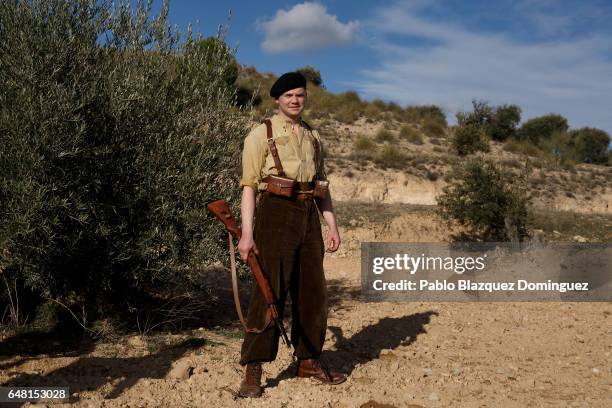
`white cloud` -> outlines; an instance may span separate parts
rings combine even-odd
[[[342,23],[338,21],[336,16],[328,14],[325,6],[317,3],[305,2],[294,6],[288,10],[278,10],[273,19],[266,21],[258,21],[257,25],[265,32],[265,38],[261,45],[263,51],[270,53],[279,53],[289,51],[317,49],[351,42],[354,38],[359,26],[359,21],[351,21],[347,23]]]
[[[379,39],[372,47],[379,56],[379,64],[363,72],[363,80],[349,84],[369,98],[375,97],[393,100],[406,104],[439,104],[452,115],[458,110],[469,109],[472,98],[487,100],[493,104],[515,103],[523,107],[523,119],[551,112],[559,113],[567,117],[573,127],[596,126],[612,132],[612,117],[608,114],[612,102],[612,62],[609,57],[612,46],[609,36],[594,33],[577,38],[524,43],[506,34],[480,33],[462,26],[420,16],[415,8],[397,4],[380,10],[366,25]],[[424,45],[410,46],[385,39],[387,33],[422,40]]]

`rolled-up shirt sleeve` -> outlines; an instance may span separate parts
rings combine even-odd
[[[259,127],[253,129],[245,139],[242,157],[242,177],[240,183],[241,188],[245,186],[252,187],[256,192],[257,190],[262,178],[261,173],[265,161],[266,153],[267,155],[265,137],[262,137]]]

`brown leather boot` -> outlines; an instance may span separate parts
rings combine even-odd
[[[240,386],[239,393],[238,391],[239,396],[246,398],[253,398],[260,397],[262,393],[261,381],[262,373],[262,363],[247,363],[245,370],[245,376]]]
[[[346,374],[333,371],[322,365],[321,361],[317,359],[300,359],[298,362],[297,376],[304,378],[313,378],[325,384],[336,385],[342,383],[346,380],[347,376]]]

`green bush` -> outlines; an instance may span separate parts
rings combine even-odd
[[[406,155],[402,153],[400,149],[395,146],[389,145],[385,145],[376,157],[375,162],[379,165],[384,168],[393,168],[400,169],[405,167],[407,163],[407,159]]]
[[[381,117],[382,110],[375,104],[373,103],[367,103],[364,108],[363,111],[364,116],[372,121],[379,120]]]
[[[525,141],[530,142],[535,145],[539,145],[542,141],[550,138],[554,133],[561,132],[567,132],[569,127],[568,124],[567,119],[557,114],[550,114],[530,119],[521,126],[516,133],[516,138],[521,141]]]
[[[439,122],[435,120],[430,119],[426,119],[423,123],[423,133],[430,137],[437,138],[443,137],[446,133],[446,128]]]
[[[363,135],[358,135],[354,142],[353,151],[353,156],[359,158],[365,159],[369,159],[373,158],[376,146],[374,142],[369,138]]]
[[[517,127],[521,119],[521,108],[516,105],[503,105],[495,108],[493,117],[487,129],[487,133],[491,139],[498,141],[504,141],[515,135]]]
[[[472,100],[473,111],[469,112],[458,112],[456,115],[459,126],[473,125],[481,128],[492,140],[503,141],[514,135],[521,118],[521,108],[516,105],[503,105],[492,108],[486,101]]]
[[[413,127],[407,126],[403,126],[400,130],[399,134],[400,138],[404,139],[411,143],[418,145],[422,145],[423,143],[423,138],[421,134],[415,129]]]
[[[317,69],[311,65],[307,65],[302,68],[296,69],[296,71],[303,75],[306,80],[311,82],[314,85],[322,88],[326,88],[323,85],[323,80],[321,77],[321,72]]]
[[[446,117],[442,109],[435,105],[422,105],[420,106],[411,106],[405,107],[401,113],[402,117],[400,119],[401,121],[411,123],[437,122],[443,129],[447,127]]]
[[[356,92],[352,91],[349,91],[333,96],[331,103],[337,120],[343,123],[350,124],[357,120],[361,116],[363,108],[363,103]]]
[[[237,181],[240,143],[248,129],[247,115],[233,104],[235,96],[226,85],[232,59],[228,47],[201,47],[189,36],[183,42],[168,24],[168,9],[166,3],[157,18],[150,18],[150,9],[141,4],[132,12],[127,1],[116,4],[92,1],[42,0],[0,3],[0,227],[0,273],[19,289],[24,316],[48,299],[58,300],[78,313],[82,322],[127,313],[134,318],[156,292],[169,285],[185,292],[198,283],[192,273],[195,266],[209,264],[224,257],[227,252],[219,224],[206,219],[205,202],[221,197],[236,203],[239,196]],[[7,299],[0,297],[3,310]]]
[[[566,164],[575,160],[576,158],[575,146],[569,133],[563,132],[555,132],[551,137],[541,142],[541,150],[551,155],[559,165]],[[536,147],[528,143],[523,143],[529,147],[530,145],[532,149]]]
[[[515,139],[511,138],[504,143],[503,148],[506,151],[520,154],[524,154],[528,156],[537,157],[541,156],[543,152],[538,147],[534,145],[529,142],[522,142]]]
[[[471,112],[457,112],[456,116],[457,122],[459,126],[466,126],[471,125],[480,127],[484,127],[489,124],[492,120],[494,114],[494,110],[489,105],[486,101],[481,101],[474,99],[472,102],[472,106],[473,108]]]
[[[452,140],[452,144],[457,153],[462,156],[474,153],[478,151],[489,151],[488,139],[482,128],[479,126],[474,124],[470,124],[457,127]]]
[[[577,130],[573,130],[569,132],[570,142],[573,146],[576,160],[586,163],[600,164],[604,164],[608,161],[610,137],[606,131],[594,128],[585,127]]]
[[[353,123],[358,120],[361,115],[361,112],[352,108],[351,106],[347,105],[341,105],[335,112],[335,119],[342,123],[349,124]]]
[[[455,222],[468,228],[469,232],[478,236],[485,240],[500,241],[509,240],[513,241],[522,240],[528,236],[527,225],[530,200],[526,192],[523,179],[497,166],[492,162],[478,157],[468,159],[465,163],[454,167],[449,179],[449,184],[443,189],[443,193],[437,198],[438,212],[449,223]]]

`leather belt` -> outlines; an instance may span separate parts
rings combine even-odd
[[[314,182],[298,182],[296,188],[296,192],[293,194],[311,193],[314,188],[315,184]],[[262,181],[267,183],[268,181],[268,177],[266,177],[262,179]]]
[[[287,197],[274,194],[266,191],[262,191],[261,193],[273,197],[280,199],[292,201],[292,200],[305,201],[313,200],[314,198],[312,192],[300,193],[294,193],[291,197]]]

